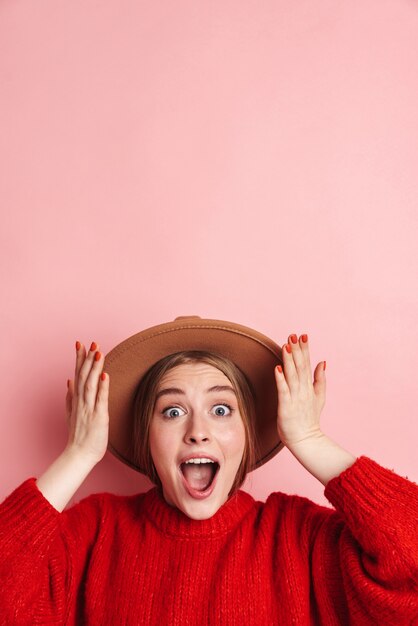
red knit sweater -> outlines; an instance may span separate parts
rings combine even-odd
[[[335,509],[321,506],[304,497],[274,492],[263,503],[240,489],[208,520],[194,520],[167,504],[156,487],[144,493],[126,497],[107,493],[93,494],[60,513],[47,501],[36,486],[35,478],[28,478],[0,504],[0,625],[21,625],[124,626],[154,625],[203,626],[342,625],[405,626],[418,623],[418,485],[362,455],[353,465],[328,483],[324,493]]]

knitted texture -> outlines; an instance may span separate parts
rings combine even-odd
[[[360,457],[347,469],[328,483],[323,492],[334,508],[319,505],[304,497],[274,491],[263,503],[240,489],[208,520],[194,520],[165,502],[157,486],[145,493],[127,496],[104,493],[91,495],[60,513],[42,496],[33,477],[20,484],[0,505],[0,626],[66,625],[71,626],[235,626],[340,625],[407,626],[418,623],[418,486],[365,456]]]

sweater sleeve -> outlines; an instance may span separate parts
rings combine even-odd
[[[83,564],[87,559],[94,541],[100,516],[100,494],[90,496],[61,513],[52,506],[36,485],[36,478],[31,477],[16,488],[0,505],[0,626],[25,626],[29,624],[60,625],[67,623],[69,612],[73,614],[77,591],[82,579]]]
[[[353,465],[327,483],[324,494],[337,511],[321,507],[311,508],[306,519],[307,539],[312,571],[312,582],[316,596],[321,596],[326,587],[328,602],[338,602],[338,590],[344,589],[345,608],[340,610],[349,624],[364,625],[409,626],[418,622],[418,486],[365,456],[359,456]]]

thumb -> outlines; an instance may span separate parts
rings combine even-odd
[[[72,410],[72,406],[73,386],[73,381],[68,379],[67,384],[67,392],[65,402],[65,404],[66,417],[67,423],[70,418]]]
[[[326,379],[324,366],[327,364],[323,361],[318,363],[314,371],[314,381],[313,385],[316,396],[325,396],[326,388]]]

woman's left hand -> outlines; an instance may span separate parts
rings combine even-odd
[[[321,412],[325,404],[326,390],[326,382],[324,368],[324,362],[318,362],[314,372],[314,383],[312,377],[307,335],[302,335],[299,340],[296,335],[289,335],[288,344],[284,344],[282,349],[284,369],[281,373],[275,367],[275,374],[278,391],[278,403],[277,426],[280,439],[288,447],[303,441],[323,435],[319,420]],[[291,353],[286,349],[286,345],[291,346]],[[306,337],[306,343],[302,339]]]

